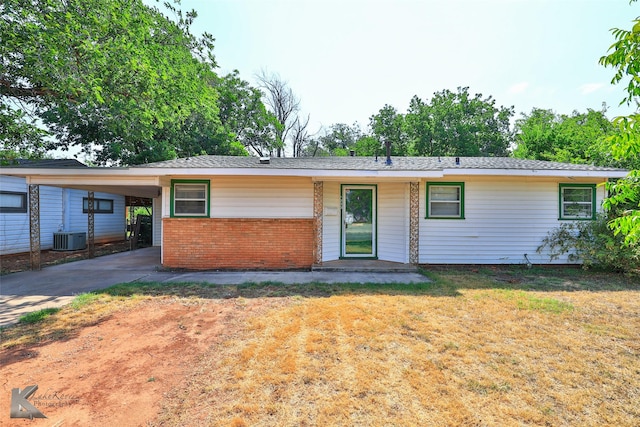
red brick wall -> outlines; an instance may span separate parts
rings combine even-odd
[[[314,261],[314,248],[313,219],[264,219],[192,218],[163,218],[163,266],[170,268],[203,269],[289,269],[310,268]]]

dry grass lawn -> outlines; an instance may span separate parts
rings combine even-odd
[[[193,284],[170,288],[165,285],[126,285],[111,290],[114,306],[174,295],[206,301],[232,300],[239,309],[257,299],[280,301],[238,323],[219,341],[199,356],[181,386],[165,392],[159,416],[146,424],[156,426],[501,426],[521,425],[550,426],[640,426],[640,284],[637,276],[610,275],[570,270],[529,270],[506,268],[441,270],[428,274],[433,282],[415,285],[307,285],[291,286],[271,284],[213,287]],[[93,303],[108,311],[108,298],[100,295]],[[9,329],[4,336],[18,339],[20,335]]]
[[[304,426],[363,426],[464,425],[483,426],[527,425],[638,426],[640,422],[640,296],[637,287],[608,291],[575,290],[584,285],[572,280],[548,278],[536,286],[552,290],[529,291],[527,282],[503,287],[499,278],[466,273],[441,274],[445,281],[426,292],[354,291],[322,297],[299,297],[290,305],[249,321],[241,333],[203,357],[187,388],[178,392],[167,402],[160,425]],[[475,282],[477,289],[457,285]]]

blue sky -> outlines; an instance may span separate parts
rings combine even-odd
[[[617,107],[623,96],[623,87],[609,84],[614,72],[597,63],[613,42],[611,27],[630,28],[632,19],[640,14],[640,5],[623,0],[362,0],[287,0],[182,0],[182,10],[196,9],[199,15],[193,27],[194,32],[208,31],[216,38],[215,54],[222,74],[238,69],[242,78],[255,84],[255,74],[263,70],[280,75],[300,98],[302,113],[311,117],[311,131],[336,123],[352,123],[357,121],[365,128],[371,115],[388,103],[404,113],[412,96],[430,99],[434,92],[468,86],[470,92],[494,97],[498,106],[515,106],[516,117],[534,107],[551,109],[558,113],[568,114],[575,110],[601,109],[603,101],[607,103],[610,117],[631,112],[629,107]]]

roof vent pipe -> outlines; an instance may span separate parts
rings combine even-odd
[[[390,165],[392,164],[391,155],[391,142],[387,140],[386,142],[385,140],[386,150],[386,165]]]
[[[461,165],[460,164],[460,157],[456,157],[455,160],[456,167],[457,166]]]

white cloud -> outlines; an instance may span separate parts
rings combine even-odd
[[[513,94],[520,94],[526,91],[526,90],[529,86],[529,82],[519,82],[509,87],[508,92],[508,93]]]
[[[588,83],[581,86],[580,85],[579,91],[580,89],[581,94],[586,95],[597,91],[602,88],[605,85],[601,83]]]

